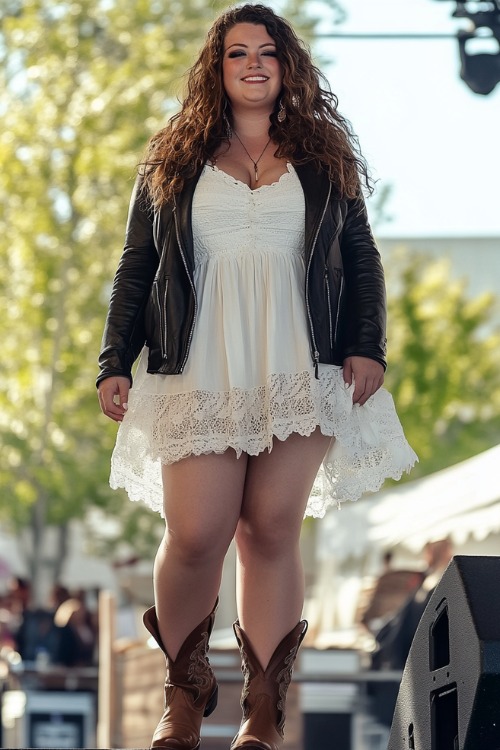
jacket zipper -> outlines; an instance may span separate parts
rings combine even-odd
[[[334,341],[335,342],[337,341],[338,321],[339,323],[340,310],[343,291],[344,285],[344,278],[345,277],[341,276],[340,283],[340,287],[338,300],[336,318],[335,322]]]
[[[323,212],[315,234],[309,258],[306,272],[305,289],[306,306],[308,317],[313,347],[313,358],[315,373],[315,378],[319,380],[319,353],[317,349],[317,345],[313,325],[309,301],[309,296],[308,285],[309,275],[312,258],[316,245],[320,229],[324,219],[330,198],[332,187],[331,183],[329,183],[329,189]]]
[[[158,284],[155,285],[155,295],[160,317],[161,333],[161,347],[162,357],[165,361],[167,358],[167,333],[166,312],[168,281],[166,278],[163,305],[160,299]]]
[[[328,272],[326,268],[325,270],[324,277],[325,281],[327,296],[328,311],[329,325],[329,335],[330,349],[333,349],[333,324],[332,320],[331,299],[329,282],[328,277]]]
[[[197,317],[197,313],[198,309],[196,293],[194,282],[189,272],[185,255],[181,241],[180,236],[177,218],[177,207],[174,196],[174,206],[173,210],[174,216],[174,221],[177,241],[185,269],[193,292],[194,300],[194,314],[187,342],[186,353],[179,369],[178,372],[182,373],[186,363],[189,353],[192,338]]]

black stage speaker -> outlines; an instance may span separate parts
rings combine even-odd
[[[500,750],[500,557],[472,556],[455,556],[431,596],[414,637],[404,671],[398,696],[387,750]]]

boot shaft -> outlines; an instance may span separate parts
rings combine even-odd
[[[214,675],[208,659],[209,639],[213,628],[218,599],[213,610],[203,621],[196,626],[186,638],[180,648],[175,660],[171,659],[163,643],[160,632],[155,607],[148,609],[143,616],[144,625],[154,638],[165,657],[166,671],[165,688],[172,686],[178,687],[189,692],[195,701],[214,685]]]
[[[203,716],[208,716],[217,705],[217,683],[208,659],[208,643],[215,619],[216,602],[214,609],[187,637],[183,643],[175,660],[170,659],[161,637],[155,607],[151,608],[144,613],[143,620],[146,628],[157,642],[165,657],[167,674],[164,687],[164,711],[153,735],[151,746],[154,750],[200,750],[200,730]]]
[[[266,668],[263,669],[253,650],[252,646],[247,636],[237,621],[233,626],[240,650],[242,661],[242,670],[244,677],[244,684],[241,699],[241,703],[243,711],[243,722],[247,720],[257,708],[261,713],[265,702],[267,706],[267,713],[273,714],[273,720],[277,731],[282,737],[284,728],[286,695],[292,678],[293,667],[297,656],[298,650],[307,631],[307,621],[301,620],[294,629],[284,637],[275,650]]]

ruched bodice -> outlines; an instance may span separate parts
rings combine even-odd
[[[206,166],[193,200],[193,228],[196,265],[223,256],[233,256],[238,259],[247,253],[282,255],[286,260],[295,255],[302,255],[304,243],[304,220],[305,202],[300,183],[293,167],[288,163],[286,173],[271,185],[265,185],[253,190],[245,184],[216,167]]]

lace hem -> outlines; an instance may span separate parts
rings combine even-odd
[[[386,478],[399,479],[404,471],[409,471],[417,459],[405,438],[390,393],[381,389],[362,407],[352,405],[353,386],[346,388],[340,369],[323,366],[318,381],[310,371],[294,374],[277,374],[269,376],[266,385],[247,390],[235,388],[222,392],[196,391],[178,394],[152,394],[130,393],[129,410],[119,430],[113,455],[110,483],[114,489],[125,488],[131,500],[141,500],[154,510],[162,512],[161,464],[175,462],[189,455],[221,453],[231,447],[239,457],[243,451],[253,456],[272,448],[273,438],[284,440],[293,433],[308,436],[319,426],[323,434],[336,437],[325,457],[306,510],[306,516],[323,517],[329,505],[357,499],[365,492],[379,490]]]

